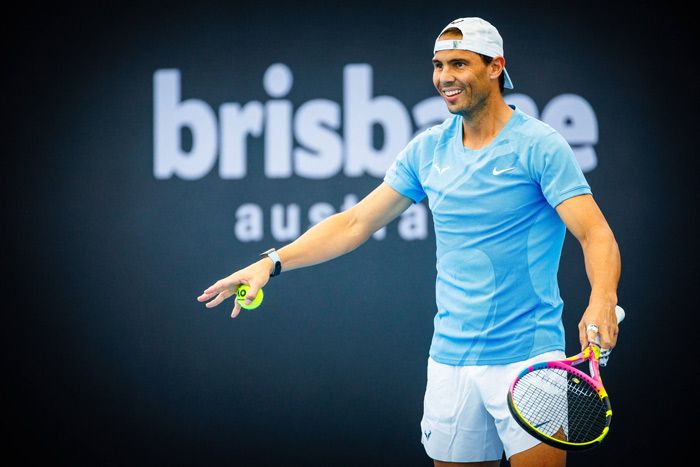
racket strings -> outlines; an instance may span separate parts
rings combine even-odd
[[[584,380],[562,369],[546,368],[533,371],[520,378],[513,393],[513,403],[518,409],[523,419],[536,430],[550,437],[574,443],[584,443],[596,439],[607,425],[607,406],[598,395],[595,389]]]

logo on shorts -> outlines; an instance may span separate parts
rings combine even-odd
[[[430,430],[427,431],[423,433],[425,436],[427,441],[428,440],[429,440],[432,433],[432,431]]]

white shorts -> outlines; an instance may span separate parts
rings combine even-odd
[[[421,422],[422,442],[428,455],[435,460],[450,462],[476,462],[492,460],[500,460],[505,449],[506,458],[535,446],[540,442],[523,430],[511,416],[507,403],[507,393],[513,380],[524,368],[532,363],[566,358],[563,351],[550,351],[522,362],[500,365],[470,366],[452,366],[439,363],[429,358],[427,384],[424,402],[424,414]]]

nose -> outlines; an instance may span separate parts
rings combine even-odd
[[[439,81],[441,85],[445,86],[450,84],[455,81],[454,80],[454,76],[451,72],[450,67],[446,66],[445,66],[440,70],[439,77]]]

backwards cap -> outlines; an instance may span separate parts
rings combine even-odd
[[[472,17],[468,18],[459,18],[453,21],[443,28],[435,42],[434,53],[443,50],[467,50],[490,57],[500,56],[504,57],[503,46],[503,40],[495,27],[488,22],[478,17]],[[439,40],[440,37],[447,29],[455,28],[461,31],[462,35],[462,40]],[[513,83],[504,67],[504,88],[513,89]]]

